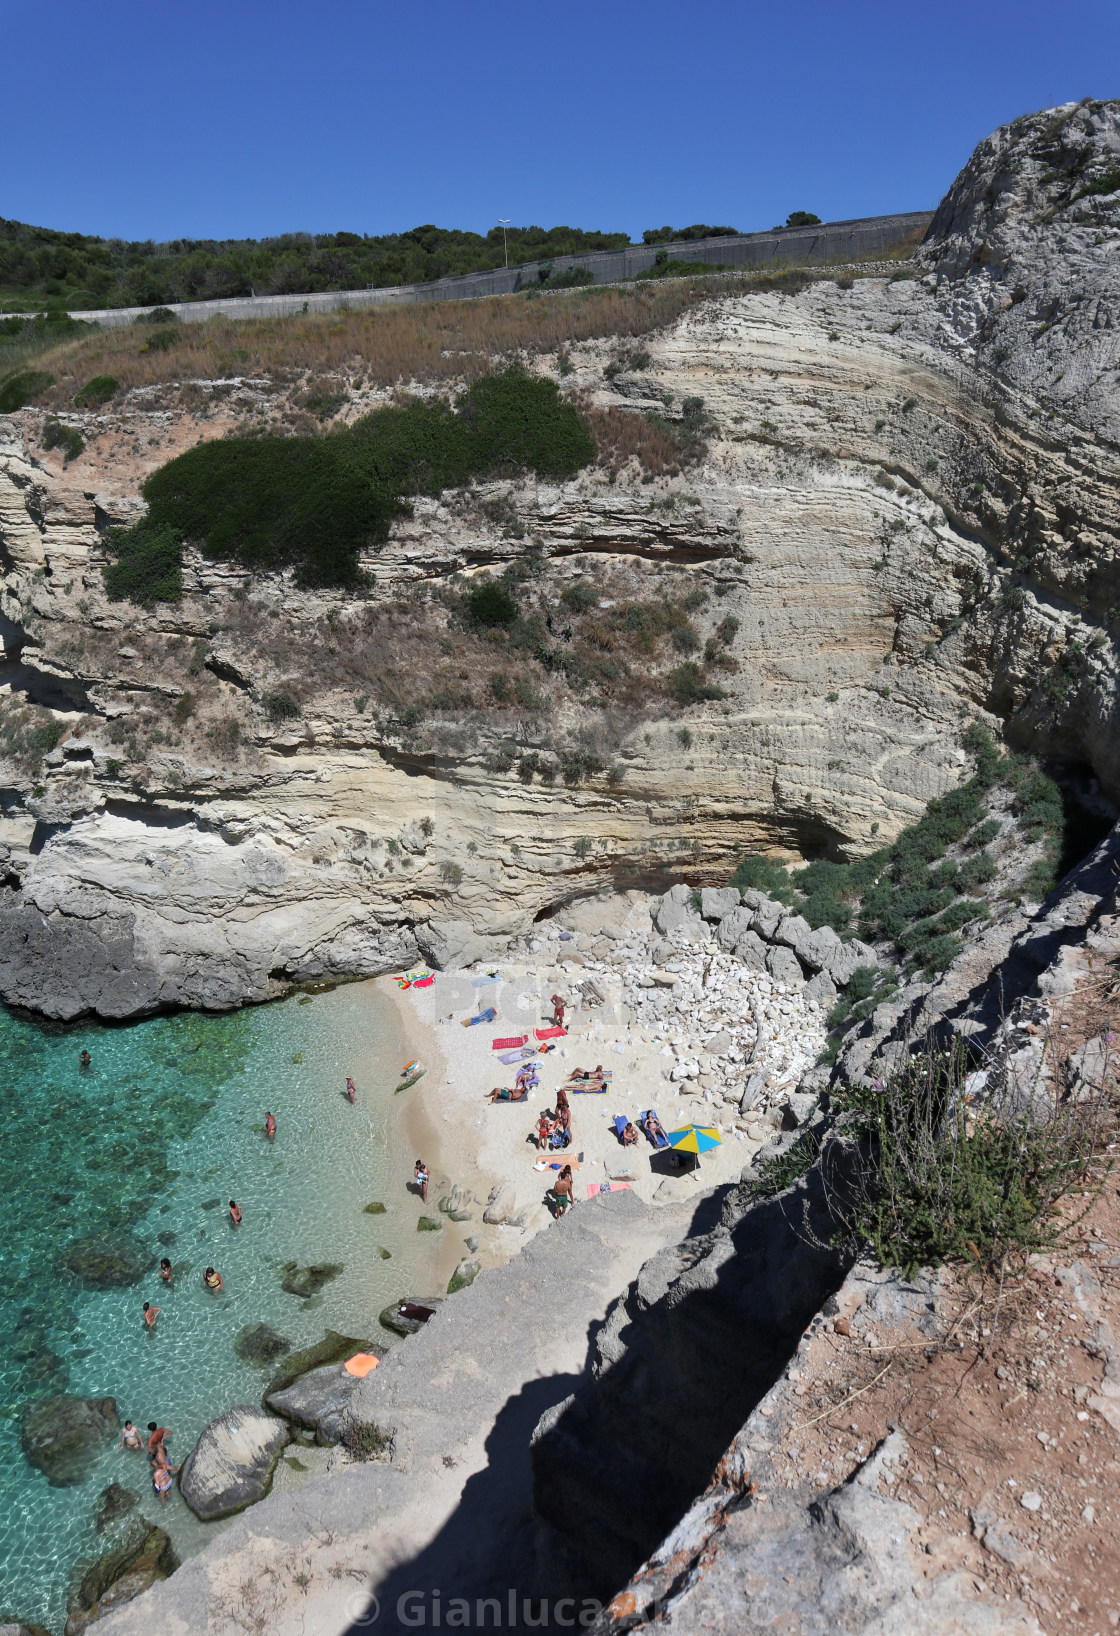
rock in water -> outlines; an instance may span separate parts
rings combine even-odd
[[[69,1600],[65,1636],[77,1636],[87,1625],[139,1595],[157,1580],[166,1578],[178,1564],[167,1534],[141,1517],[134,1519],[103,1555],[91,1564],[77,1566],[81,1577]]]
[[[265,1404],[276,1413],[304,1428],[314,1431],[319,1444],[334,1446],[341,1440],[341,1430],[353,1393],[361,1384],[360,1380],[346,1372],[342,1362],[309,1371],[285,1391],[266,1394]]]
[[[460,1260],[448,1285],[447,1294],[453,1294],[473,1283],[482,1267],[477,1259],[467,1257]]]
[[[97,1532],[102,1533],[123,1517],[139,1503],[138,1493],[113,1481],[99,1495],[95,1524]]]
[[[233,1408],[207,1425],[184,1463],[180,1477],[180,1488],[185,1501],[200,1519],[209,1520],[231,1515],[262,1498],[270,1488],[273,1471],[281,1450],[290,1441],[291,1433],[285,1422],[257,1408],[241,1405]]]
[[[329,1282],[339,1276],[344,1269],[344,1264],[320,1264],[301,1268],[296,1262],[285,1264],[283,1270],[282,1287],[284,1291],[305,1299],[317,1293]]]
[[[417,1232],[437,1232],[442,1230],[442,1222],[438,1216],[423,1215],[418,1218]]]
[[[244,1325],[238,1332],[234,1344],[235,1355],[241,1360],[254,1365],[269,1365],[290,1351],[292,1343],[265,1323]]]
[[[364,1213],[377,1214],[383,1214],[387,1211],[384,1203],[380,1201],[373,1201],[364,1206]]]
[[[265,1397],[285,1390],[303,1375],[316,1368],[343,1361],[358,1352],[377,1350],[368,1340],[340,1335],[336,1332],[327,1330],[322,1341],[290,1355],[265,1389]]]
[[[118,1287],[134,1284],[155,1265],[155,1258],[144,1245],[131,1238],[104,1239],[95,1237],[76,1241],[68,1247],[63,1257],[64,1264],[87,1284],[96,1288]]]
[[[30,1464],[43,1472],[52,1486],[71,1486],[81,1482],[107,1442],[116,1435],[120,1424],[115,1401],[112,1397],[89,1399],[68,1395],[58,1395],[27,1405],[23,1411],[21,1433],[23,1451]]]
[[[408,1336],[417,1333],[434,1313],[444,1298],[440,1296],[406,1296],[400,1301],[382,1310],[379,1320],[384,1327],[402,1336]]]

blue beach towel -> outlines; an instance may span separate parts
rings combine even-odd
[[[488,1007],[477,1015],[465,1020],[462,1026],[469,1027],[481,1023],[490,1022],[494,1020],[496,1016],[496,1009],[492,1007]]]
[[[617,1115],[612,1119],[618,1140],[622,1142],[624,1129],[629,1121],[624,1115]]]

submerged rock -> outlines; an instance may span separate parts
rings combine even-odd
[[[323,1340],[289,1355],[281,1368],[266,1387],[264,1397],[286,1390],[301,1376],[316,1368],[343,1361],[358,1352],[376,1350],[367,1340],[357,1337],[345,1336],[327,1329]]]
[[[139,1595],[157,1580],[165,1578],[179,1566],[166,1532],[141,1518],[135,1518],[101,1556],[92,1563],[78,1565],[79,1580],[69,1600],[65,1636],[77,1636],[87,1625]]]
[[[98,1498],[98,1508],[95,1519],[95,1524],[98,1534],[104,1532],[139,1504],[139,1494],[134,1490],[124,1487],[113,1480],[101,1493]]]
[[[344,1264],[320,1264],[303,1267],[294,1262],[284,1265],[281,1286],[285,1292],[307,1299],[317,1293],[328,1283],[339,1276],[344,1269]]]
[[[24,1454],[31,1465],[42,1471],[52,1486],[71,1486],[81,1482],[107,1442],[116,1434],[120,1424],[115,1401],[112,1397],[88,1399],[70,1395],[47,1397],[24,1408],[21,1426],[21,1441]]]
[[[256,1365],[271,1364],[291,1350],[292,1343],[265,1323],[244,1325],[238,1332],[234,1342],[235,1355],[242,1361]]]
[[[144,1245],[133,1239],[92,1237],[72,1243],[63,1255],[64,1265],[90,1286],[100,1288],[124,1286],[134,1284],[155,1265],[155,1258]]]
[[[481,1265],[479,1261],[470,1257],[464,1257],[457,1265],[447,1288],[447,1294],[453,1294],[473,1283],[481,1269]]]
[[[364,1213],[375,1214],[383,1214],[387,1211],[384,1203],[380,1201],[373,1201],[364,1206]]]
[[[418,1232],[437,1232],[442,1230],[442,1222],[438,1216],[423,1215],[418,1218],[417,1229]]]
[[[261,1499],[268,1492],[277,1460],[292,1436],[285,1421],[254,1407],[239,1404],[208,1424],[184,1462],[179,1483],[184,1500],[201,1520],[210,1520],[230,1515]]]

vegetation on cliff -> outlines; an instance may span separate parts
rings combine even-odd
[[[444,402],[417,402],[386,408],[322,436],[237,438],[202,443],[162,467],[142,485],[149,512],[141,522],[113,538],[118,560],[105,571],[110,598],[148,603],[177,598],[182,588],[176,555],[188,541],[210,556],[263,569],[294,565],[301,584],[340,585],[356,583],[360,549],[387,540],[392,520],[408,513],[407,495],[436,494],[479,477],[529,471],[556,479],[571,476],[594,457],[593,440],[573,406],[561,400],[556,385],[514,368],[476,381],[452,408]]]

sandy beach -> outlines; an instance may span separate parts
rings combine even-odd
[[[406,1110],[401,1126],[411,1157],[422,1156],[431,1168],[430,1213],[454,1184],[473,1193],[472,1221],[459,1230],[444,1216],[449,1248],[475,1239],[474,1254],[484,1268],[506,1260],[554,1219],[546,1201],[560,1163],[572,1162],[577,1207],[604,1185],[629,1187],[646,1201],[678,1202],[720,1183],[733,1182],[761,1144],[735,1121],[719,1118],[721,1144],[702,1156],[699,1167],[680,1167],[641,1136],[638,1145],[622,1148],[613,1121],[619,1113],[636,1124],[641,1111],[654,1106],[667,1132],[686,1124],[716,1125],[716,1115],[689,1085],[668,1080],[668,1029],[637,1026],[624,1004],[588,1005],[579,995],[579,945],[596,936],[598,918],[643,938],[649,935],[649,910],[639,893],[628,898],[581,905],[563,923],[592,928],[569,932],[573,958],[556,961],[514,948],[506,957],[457,971],[435,972],[430,986],[401,989],[394,977],[379,978],[377,987],[399,1010],[402,1034],[427,1071],[422,1079],[399,1097]],[[573,1142],[565,1153],[540,1154],[534,1142],[541,1110],[556,1107],[556,1092],[576,1069],[593,1070],[598,1064],[612,1075],[606,1094],[570,1094]],[[519,1064],[503,1064],[493,1042],[525,1037],[539,1080],[524,1103],[489,1103],[487,1093],[496,1086],[512,1087]],[[550,1025],[552,993],[562,994],[568,1006],[566,1035],[539,1043],[534,1032]],[[493,1189],[508,1187],[513,1193],[505,1222],[489,1225],[481,1220]],[[464,1027],[465,1021],[492,1007],[495,1019]]]

